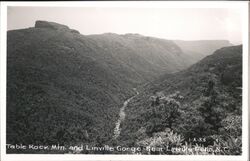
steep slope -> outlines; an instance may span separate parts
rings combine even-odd
[[[151,71],[147,68],[154,67],[156,73],[170,73],[179,71],[191,65],[191,60],[188,59],[187,54],[182,52],[182,51],[173,41],[150,37],[146,37],[138,34],[127,34],[121,35],[110,33],[99,35],[93,35],[87,36],[97,42],[106,50],[111,51],[111,54],[122,62],[127,64],[141,73],[143,73],[146,71]],[[137,56],[142,62],[137,62]],[[148,73],[151,75],[154,73]]]
[[[182,52],[173,42],[140,36],[134,35],[105,35],[86,36],[79,34],[79,32],[66,26],[52,22],[37,21],[34,27],[26,29],[8,31],[7,38],[7,144],[30,144],[34,143],[44,145],[49,145],[58,143],[63,145],[87,143],[90,145],[105,144],[111,140],[116,121],[119,113],[119,109],[122,105],[125,99],[135,94],[133,88],[166,72],[173,72],[185,68],[183,61]]]
[[[125,111],[127,117],[122,127],[120,139],[125,145],[141,145],[140,143],[144,143],[143,145],[154,144],[158,147],[163,145],[157,142],[153,143],[153,137],[160,136],[159,132],[163,132],[167,127],[183,137],[183,141],[178,142],[178,145],[183,144],[187,141],[192,145],[198,144],[202,146],[215,146],[214,141],[219,140],[218,146],[226,146],[231,150],[218,152],[217,154],[235,154],[237,155],[241,153],[241,118],[242,100],[241,96],[242,78],[242,46],[233,46],[219,49],[212,54],[203,59],[189,68],[180,72],[172,74],[168,74],[153,82],[144,86],[141,90],[140,95],[135,98],[128,106]],[[193,141],[194,138],[202,138],[207,141],[201,142]],[[170,142],[164,145],[176,146],[177,142]],[[164,153],[172,153],[172,151],[165,151]],[[171,138],[166,138],[166,140],[171,140]],[[185,152],[180,154],[186,154]]]
[[[96,44],[91,41],[85,40],[84,36],[64,30],[37,27],[22,30],[8,31],[8,56],[7,61],[8,65],[7,78],[8,82],[7,87],[7,143],[14,144],[18,143],[29,144],[37,143],[43,145],[59,143],[62,144],[74,144],[84,142],[89,142],[95,144],[99,137],[103,137],[107,140],[111,138],[110,131],[115,126],[111,123],[118,117],[119,107],[122,103],[124,99],[133,94],[132,87],[134,84],[129,79],[133,76],[134,80],[139,79],[130,71],[120,66],[111,56],[107,55],[103,56],[101,50]]]
[[[183,52],[185,52],[192,61],[192,63],[195,63],[207,56],[210,55],[218,49],[228,46],[232,46],[232,45],[229,41],[225,40],[203,40],[191,41],[175,40],[174,42],[181,48]]]

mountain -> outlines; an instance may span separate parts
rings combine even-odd
[[[134,69],[139,73],[145,73],[145,71],[151,71],[154,73],[147,73],[146,75],[150,74],[151,75],[160,75],[156,73],[169,73],[179,71],[186,68],[191,64],[187,58],[187,54],[182,52],[182,51],[173,41],[169,40],[162,39],[150,37],[146,37],[138,34],[127,34],[121,35],[110,33],[99,35],[91,35],[87,37],[97,42],[99,46],[100,46],[105,50],[109,51],[113,56],[123,63],[127,64]],[[153,67],[154,71],[148,69]]]
[[[231,99],[229,112],[240,112],[238,107],[240,100],[235,92],[235,88],[241,87],[240,74],[241,47],[222,48],[193,66],[189,67],[195,60],[173,41],[133,34],[120,35],[112,33],[96,35],[82,35],[79,31],[72,29],[67,26],[53,22],[37,21],[34,27],[7,32],[7,144],[27,144],[48,145],[59,144],[65,146],[87,144],[91,146],[116,145],[118,140],[114,140],[113,135],[115,124],[119,117],[120,108],[126,106],[126,122],[122,122],[121,127],[126,127],[126,131],[121,134],[124,145],[134,146],[133,136],[141,126],[147,126],[147,136],[157,131],[161,131],[166,124],[171,125],[171,128],[178,132],[188,127],[175,126],[175,122],[170,123],[169,120],[158,127],[152,124],[153,117],[150,112],[152,101],[147,98],[153,94],[156,99],[161,94],[168,95],[178,90],[184,97],[182,109],[186,112],[185,108],[189,109],[189,114],[197,113],[201,115],[196,108],[186,108],[191,107],[197,103],[205,103],[201,99],[211,97],[212,93],[222,94],[221,102],[225,103],[225,99]],[[223,125],[213,126],[213,120],[207,118],[209,133],[214,133]],[[34,153],[33,150],[14,150],[8,149],[8,153]],[[52,151],[40,150],[35,153],[63,153],[66,151]],[[136,94],[136,87],[141,95],[135,97],[130,104],[126,100]],[[186,136],[192,136],[196,134],[191,131],[193,127],[182,133]],[[84,151],[81,153],[99,153],[95,151]],[[181,121],[174,117],[177,122],[181,126]],[[130,137],[129,143],[125,142]],[[210,85],[212,89],[206,89]],[[100,153],[109,153],[105,151]]]
[[[230,150],[219,154],[233,154],[237,155],[241,154],[241,124],[242,100],[241,96],[242,92],[242,45],[226,47],[216,50],[212,55],[206,57],[197,63],[182,71],[171,74],[167,74],[156,80],[147,84],[140,89],[140,94],[132,100],[126,109],[126,120],[123,124],[120,138],[120,142],[126,145],[140,146],[142,142],[144,146],[150,145],[159,147],[163,146],[164,139],[167,135],[165,146],[176,146],[177,142],[169,141],[173,137],[181,138],[177,145],[186,144],[185,142],[190,142],[190,145],[211,146],[227,146]],[[190,141],[195,138],[202,138],[206,140],[205,142]],[[173,130],[176,135],[170,132],[166,134],[165,129]],[[219,140],[218,145],[215,145],[216,140]],[[157,139],[162,139],[160,144]],[[177,153],[181,155],[186,153]],[[163,134],[161,138],[158,137]],[[165,151],[164,154],[169,152]]]
[[[133,72],[127,70],[114,59],[110,55],[106,55],[93,41],[87,39],[73,30],[55,23],[40,22],[33,28],[12,31],[8,31],[7,48],[7,118],[7,143],[14,144],[18,143],[27,144],[32,144],[49,145],[58,143],[63,145],[74,144],[81,142],[91,142],[95,143],[101,135],[108,140],[110,131],[115,126],[109,122],[115,121],[118,116],[119,108],[125,98],[133,94],[132,87],[133,83],[129,79],[129,74],[133,76]]]
[[[188,54],[189,58],[191,58],[193,64],[200,60],[209,55],[210,55],[218,49],[228,46],[232,46],[234,44],[232,44],[227,40],[204,40],[190,41],[178,40],[174,40],[175,43],[181,48],[184,53]]]
[[[42,21],[37,21],[34,27],[24,29],[8,31],[7,36],[7,143],[12,144],[53,144],[58,143],[67,145],[71,144],[88,143],[93,145],[109,141],[112,137],[115,121],[118,117],[119,109],[122,105],[124,100],[135,93],[133,88],[155,78],[164,73],[169,73],[178,71],[187,67],[187,65],[183,59],[185,55],[177,45],[171,41],[131,34],[121,35],[113,34],[91,35],[81,35],[77,30],[71,29],[67,26],[52,22]]]

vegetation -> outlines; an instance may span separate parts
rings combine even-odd
[[[34,28],[12,31],[8,31],[7,52],[7,144],[27,144],[48,145],[58,144],[66,146],[86,144],[90,146],[108,146],[141,147],[144,149],[138,153],[147,154],[208,154],[241,155],[241,112],[242,100],[241,96],[242,78],[242,46],[236,46],[223,48],[188,68],[191,63],[187,58],[186,54],[173,41],[141,36],[136,34],[127,34],[123,35],[111,34],[94,35],[84,36],[66,26],[55,23],[39,21]],[[113,138],[115,124],[119,116],[119,111],[124,101],[135,95],[125,109],[126,117],[120,124],[121,129],[120,134],[117,138]],[[61,151],[61,153],[112,153],[109,151]],[[7,153],[34,153],[30,150],[14,150],[8,149]],[[112,152],[116,154],[132,154],[137,153],[130,150],[125,152]],[[204,148],[216,149],[217,146],[224,150],[217,151],[204,151]],[[57,151],[46,151],[40,150],[35,153],[60,153]],[[143,148],[148,146],[164,150],[148,150]],[[135,94],[134,87],[140,91],[139,95]],[[200,149],[195,151],[191,150],[187,151],[179,149]]]
[[[51,22],[41,21],[37,21],[35,27],[21,30],[8,31],[7,52],[7,126],[7,144],[27,144],[34,143],[44,145],[60,144],[65,145],[80,143],[95,145],[108,143],[112,138],[115,123],[119,116],[119,109],[122,105],[123,101],[135,94],[133,88],[164,73],[163,65],[169,66],[169,72],[174,72],[187,66],[182,63],[182,59],[172,53],[180,55],[185,54],[171,41],[163,40],[130,34],[124,35],[109,34],[84,36],[64,25]],[[167,63],[169,60],[161,58],[167,57],[172,60],[172,64]]]
[[[133,145],[133,142],[142,143],[143,146],[158,144],[156,145],[172,147],[169,143],[165,144],[163,140],[169,139],[169,135],[165,130],[166,128],[182,138],[178,146],[184,149],[188,147],[192,149],[199,149],[202,151],[189,152],[178,152],[178,154],[209,154],[232,155],[241,155],[241,133],[242,129],[241,110],[242,103],[241,92],[242,80],[241,76],[242,70],[242,65],[241,46],[223,48],[217,51],[211,56],[209,56],[186,70],[181,72],[166,76],[144,87],[145,91],[132,102],[126,112],[128,117],[124,125],[123,131],[120,140],[129,145]],[[233,76],[228,76],[226,82],[224,78],[229,69]],[[161,153],[172,153],[172,151],[164,152]],[[158,133],[165,134],[159,136]],[[206,148],[211,150],[204,151]],[[162,141],[162,145],[158,142]]]

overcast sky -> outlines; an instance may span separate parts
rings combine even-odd
[[[46,20],[64,24],[73,29],[80,31],[80,33],[85,35],[92,34],[100,34],[110,32],[119,34],[132,33],[138,33],[143,35],[169,39],[194,40],[200,40],[221,39],[228,40],[236,44],[241,43],[241,15],[239,10],[235,9],[227,9],[223,8],[211,9],[187,9],[181,8],[182,9],[173,8],[169,9],[157,8],[100,8],[72,7],[8,7],[8,30],[25,28],[34,26],[36,20]]]

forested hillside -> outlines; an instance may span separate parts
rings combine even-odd
[[[67,26],[52,22],[37,21],[34,27],[24,29],[8,31],[7,36],[7,144],[28,144],[47,145],[59,144],[67,146],[85,144],[92,146],[114,145],[135,146],[144,146],[157,135],[166,137],[166,133],[180,138],[178,147],[190,138],[199,137],[205,137],[209,140],[206,145],[211,145],[216,136],[224,143],[228,142],[228,133],[234,140],[233,144],[241,143],[241,119],[242,51],[241,46],[226,47],[218,50],[213,54],[192,65],[197,60],[194,59],[173,41],[133,34],[120,35],[111,33],[96,35],[82,35],[77,30],[71,29]],[[123,122],[119,122],[119,134],[115,140],[113,136],[117,121],[121,117],[119,113],[122,106]],[[8,149],[8,153],[34,153],[30,150],[14,150]],[[60,153],[57,151],[46,151],[40,150],[35,153]],[[82,151],[82,153],[109,153],[106,151],[90,152]],[[70,151],[59,151],[64,154]],[[241,151],[237,149],[237,155]]]
[[[197,151],[193,154],[241,154],[241,124],[242,100],[241,96],[242,92],[242,46],[233,46],[219,49],[213,55],[209,56],[187,69],[174,74],[168,74],[153,82],[143,87],[143,91],[129,105],[126,110],[127,116],[127,120],[123,125],[120,140],[127,145],[148,146],[167,147],[184,147],[195,148],[196,146],[203,147],[209,147],[214,149],[217,147],[227,147],[227,150],[212,152]],[[163,151],[162,154],[172,154],[174,151]],[[173,154],[188,154],[185,152],[177,152]]]
[[[88,36],[81,35],[78,31],[71,29],[67,26],[51,22],[37,21],[35,27],[18,30],[8,31],[7,46],[7,82],[7,142],[12,144],[19,143],[28,144],[36,142],[38,144],[52,144],[56,143],[65,144],[71,143],[72,144],[82,142],[96,144],[98,141],[104,143],[111,139],[115,121],[118,116],[119,109],[125,99],[134,94],[133,88],[166,72],[173,72],[185,68],[187,64],[182,63],[184,53],[171,41],[160,40],[136,35],[122,35],[108,34]],[[169,55],[167,59],[162,57]],[[161,51],[157,49],[161,47]],[[138,44],[133,41],[138,41]]]

